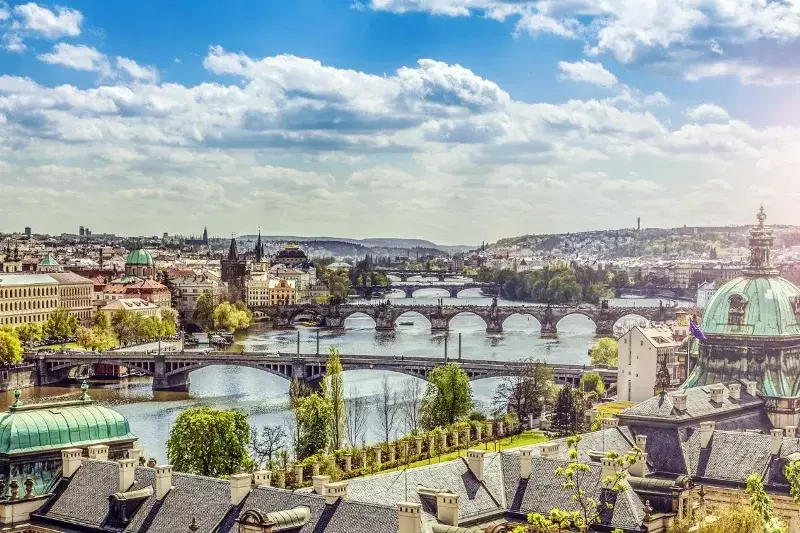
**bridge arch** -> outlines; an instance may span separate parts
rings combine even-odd
[[[503,330],[524,331],[530,330],[538,333],[541,328],[541,323],[533,312],[517,311],[510,314],[504,318],[502,324]],[[524,324],[524,327],[520,327],[518,324]]]
[[[377,323],[374,316],[363,310],[352,310],[341,315],[342,323],[345,329],[373,329],[377,327]],[[369,318],[373,324],[369,327],[354,327],[354,320],[358,319],[362,320],[365,318]]]
[[[462,310],[447,319],[447,324],[449,329],[452,329],[452,321],[458,317],[468,317],[473,316],[478,318],[483,324],[485,328],[488,325],[484,317],[480,315],[477,311],[467,310]]]
[[[427,325],[427,329],[431,328],[431,323],[430,319],[423,314],[417,311],[408,310],[401,313],[395,320],[395,325],[400,325],[400,322],[413,321],[415,326],[417,321],[423,321]]]
[[[446,298],[450,296],[450,292],[447,288],[439,287],[428,287],[423,286],[419,287],[415,287],[412,292],[412,298]],[[435,291],[437,294],[420,294],[421,291]]]
[[[563,314],[557,317],[555,325],[557,331],[561,332],[565,331],[567,332],[584,333],[583,329],[598,331],[599,325],[595,317],[589,311],[576,308],[567,311]],[[578,317],[584,317],[588,321],[583,321]],[[563,322],[566,318],[567,322]]]

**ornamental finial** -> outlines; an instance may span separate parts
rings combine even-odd
[[[20,399],[21,395],[21,390],[18,386],[14,390],[14,396],[15,400],[13,404],[12,403],[12,407],[20,407],[24,404],[23,403]]]
[[[88,388],[89,388],[88,384],[86,380],[83,380],[81,387],[82,394],[80,400],[85,401],[91,400],[91,399],[88,393]]]
[[[763,204],[761,204],[757,216],[757,218],[759,222],[759,226],[763,227],[765,221],[767,217]]]

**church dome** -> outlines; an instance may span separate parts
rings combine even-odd
[[[151,267],[154,266],[154,261],[152,255],[145,249],[140,247],[140,248],[131,251],[128,255],[126,261],[126,265],[131,266],[147,266]]]
[[[718,289],[712,297],[703,316],[702,330],[705,335],[736,335],[764,337],[800,336],[800,322],[797,317],[800,312],[800,289],[788,280],[777,276],[761,277],[751,277],[746,275],[730,281]]]

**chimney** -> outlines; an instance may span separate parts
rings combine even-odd
[[[90,459],[103,461],[107,461],[108,457],[109,447],[106,445],[93,445],[88,447],[88,454]]]
[[[69,478],[80,468],[81,464],[82,450],[77,448],[68,449],[62,450],[62,476]]]
[[[528,448],[521,449],[520,464],[520,479],[529,479],[531,475],[532,471],[532,450]]]
[[[646,448],[647,436],[645,435],[640,434],[635,437],[635,439],[636,447],[640,449],[642,452],[646,452]]]
[[[156,497],[158,500],[162,500],[172,488],[172,465],[155,466]]]
[[[126,492],[133,486],[136,462],[132,459],[119,459],[120,469],[120,483],[119,492]]]
[[[687,394],[674,394],[672,397],[673,402],[673,406],[676,410],[681,411],[686,411],[687,407]]]
[[[313,489],[316,494],[325,495],[325,486],[330,483],[330,476],[324,475],[317,475],[312,477]]]
[[[788,426],[784,428],[785,437],[790,438],[796,438],[797,434],[797,428],[794,426]]]
[[[645,477],[646,473],[647,453],[642,453],[638,455],[638,456],[636,461],[630,466],[629,470],[629,474],[636,477]]]
[[[612,428],[617,426],[618,424],[618,418],[608,417],[606,418],[602,418],[601,421],[601,429],[604,430]]]
[[[757,391],[757,383],[754,381],[750,380],[746,380],[745,382],[746,388],[747,393],[752,396],[755,396]]]
[[[714,432],[715,426],[715,422],[711,421],[704,421],[700,423],[700,434],[701,448],[706,449],[710,442]]]
[[[436,495],[437,509],[437,519],[440,523],[451,526],[458,526],[459,512],[459,505],[458,507],[459,497],[457,494],[446,492],[441,492]]]
[[[245,473],[244,473],[230,475],[229,482],[231,494],[231,504],[236,506],[240,504],[251,490],[252,475]]]
[[[398,525],[398,533],[421,533],[421,504],[417,503],[403,502],[397,503]]]
[[[341,481],[339,482],[329,483],[323,487],[326,505],[332,505],[337,502],[341,498],[345,498],[347,495],[347,489],[348,485],[347,481]]]
[[[732,400],[740,400],[741,396],[741,384],[737,383],[733,383],[728,385],[729,395]]]
[[[772,429],[770,432],[770,445],[771,447],[770,451],[771,455],[777,456],[780,452],[783,436],[783,429]]]
[[[271,482],[271,476],[272,472],[268,470],[258,470],[253,473],[253,481],[256,486],[267,485],[265,486],[270,486]]]
[[[539,445],[540,457],[547,459],[552,459],[557,458],[560,446],[560,442],[547,442]]]
[[[129,450],[128,449],[127,456],[128,458],[134,460],[136,466],[139,464],[139,458],[144,456],[144,450],[137,445]]]
[[[469,469],[479,481],[484,481],[484,456],[487,452],[484,450],[471,449],[467,451],[467,460]]]
[[[724,395],[724,387],[721,385],[715,385],[710,387],[711,397],[711,401],[720,405],[723,401]]]
[[[616,473],[615,459],[607,457],[603,457],[601,461],[601,481],[605,487],[607,485],[606,478],[610,476],[614,476]]]

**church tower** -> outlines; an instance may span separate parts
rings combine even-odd
[[[234,236],[232,236],[228,252],[226,258],[221,259],[221,281],[227,283],[229,292],[234,299],[244,301],[245,297],[245,288],[246,262],[244,258],[239,256],[236,240]]]

